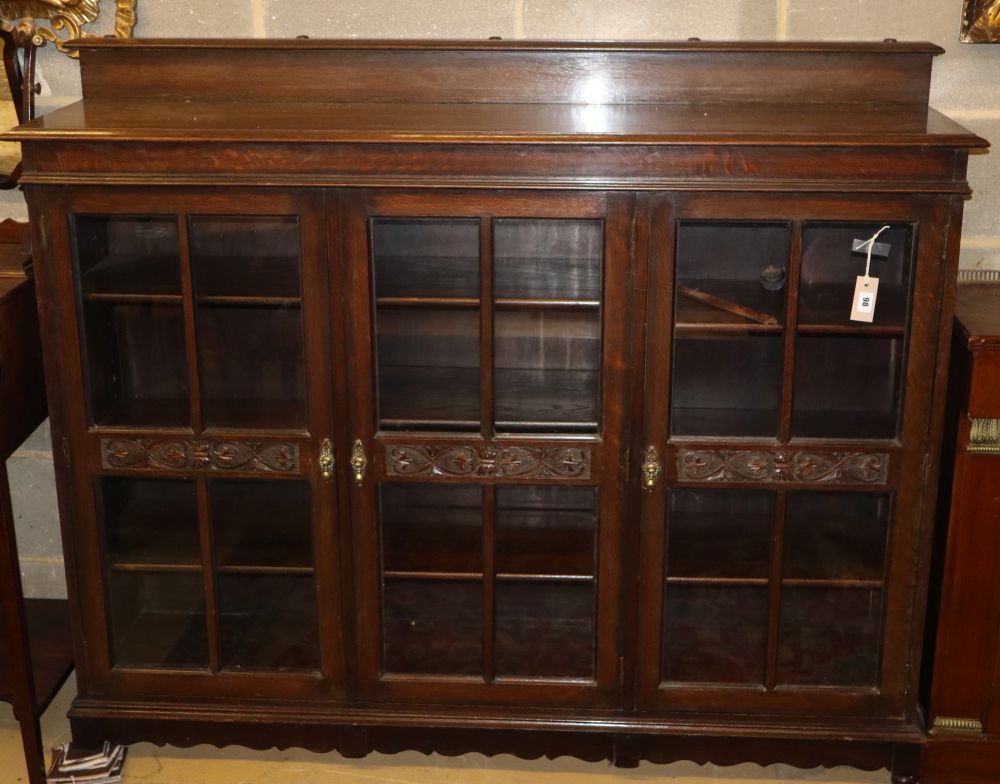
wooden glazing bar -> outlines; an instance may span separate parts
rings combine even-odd
[[[196,312],[189,230],[186,214],[180,213],[176,216],[178,227],[178,236],[181,270],[181,277],[185,330],[185,350],[187,356],[191,427],[195,433],[203,432],[204,425],[202,412]]]
[[[772,520],[771,541],[771,558],[769,583],[767,651],[765,674],[765,688],[772,691],[776,685],[779,648],[781,598],[786,499],[786,492],[780,489],[776,494]]]
[[[791,433],[791,425],[794,385],[795,342],[798,313],[798,303],[801,274],[802,236],[803,229],[802,222],[794,221],[791,227],[791,237],[788,264],[788,276],[786,292],[786,307],[783,375],[779,415],[778,441],[783,444],[788,443]]]
[[[494,647],[495,639],[495,589],[496,511],[496,489],[494,485],[486,485],[483,489],[482,541],[483,551],[483,673],[485,683],[492,683],[495,676]]]
[[[480,432],[484,438],[491,438],[494,434],[494,328],[493,285],[493,250],[492,219],[485,215],[480,218],[480,403]]]
[[[218,606],[216,601],[214,536],[212,514],[208,484],[204,478],[196,481],[200,544],[202,556],[202,569],[205,613],[209,658],[209,670],[217,674],[220,670],[220,622]]]

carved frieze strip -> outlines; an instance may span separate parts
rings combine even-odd
[[[589,479],[591,471],[591,457],[589,448],[576,446],[536,447],[477,445],[386,445],[386,474],[393,476],[488,477],[499,478],[550,479]]]
[[[146,470],[190,470],[268,473],[298,473],[300,469],[300,452],[298,444],[278,441],[248,441],[225,439],[140,439],[110,438],[100,441],[102,467],[109,469]]]
[[[677,472],[679,481],[734,481],[772,483],[794,482],[832,484],[885,484],[888,476],[889,455],[885,453],[855,452],[829,452],[813,450],[704,450],[680,449],[677,454]]]
[[[967,451],[971,453],[994,454],[1000,454],[1000,419],[982,418],[970,418],[970,433]]]

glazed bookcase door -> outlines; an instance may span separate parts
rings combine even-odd
[[[946,208],[930,200],[832,198],[806,203],[792,199],[703,196],[660,201],[652,219],[647,335],[645,444],[663,468],[663,478],[642,494],[641,617],[656,620],[638,631],[638,701],[647,708],[897,716],[905,709],[910,608],[917,569],[914,552],[931,402],[917,381],[934,375],[934,354],[914,336],[935,334],[937,313],[922,306],[942,284],[940,239],[920,228]],[[851,320],[856,280],[865,273],[866,256],[854,247],[886,225],[869,272],[880,284],[872,323]]]
[[[354,352],[351,443],[366,467],[352,478],[359,588],[359,664],[362,689],[372,698],[515,704],[606,704],[617,678],[616,569],[621,503],[618,469],[623,423],[622,400],[629,199],[595,194],[502,195],[385,193],[343,202],[353,342],[371,350]]]
[[[264,190],[219,196],[164,190],[94,195],[69,193],[53,220],[53,236],[68,260],[61,285],[78,308],[63,336],[67,356],[80,355],[79,374],[66,382],[81,393],[66,432],[73,449],[75,486],[84,514],[75,532],[87,557],[80,560],[84,585],[104,587],[81,598],[92,672],[107,688],[150,693],[243,694],[250,678],[257,693],[288,696],[336,694],[342,681],[333,484],[323,476],[318,458],[331,431],[324,198]]]

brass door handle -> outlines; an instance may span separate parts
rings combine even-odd
[[[327,480],[332,479],[335,467],[335,458],[331,442],[329,438],[324,438],[321,444],[318,461],[322,477]]]
[[[353,445],[350,462],[352,469],[354,482],[358,487],[363,484],[365,477],[367,465],[367,459],[362,441],[358,438]]]
[[[641,467],[643,478],[643,489],[648,492],[652,491],[660,477],[663,470],[659,455],[655,447],[649,446],[646,450],[644,457],[644,461]]]

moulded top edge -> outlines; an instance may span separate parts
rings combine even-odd
[[[772,53],[847,53],[939,55],[945,51],[942,47],[926,41],[900,42],[895,40],[847,42],[792,41],[708,41],[578,40],[432,39],[315,39],[307,38],[269,39],[210,39],[141,38],[137,39],[87,38],[69,41],[68,48],[78,50],[148,49],[244,49],[277,50],[425,50],[448,51],[608,51],[637,52]]]

